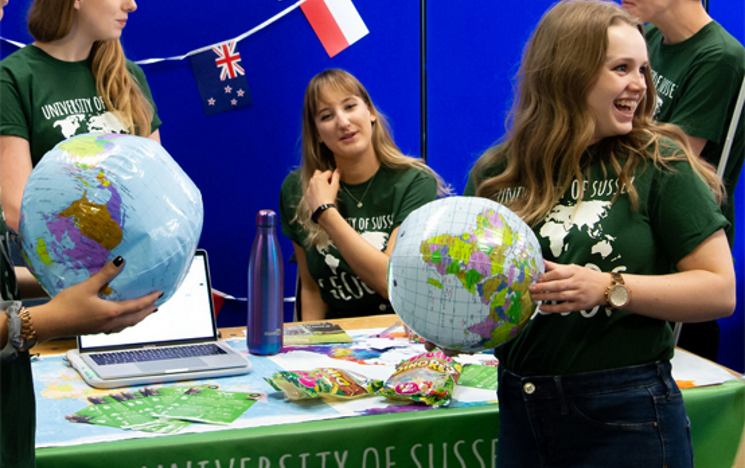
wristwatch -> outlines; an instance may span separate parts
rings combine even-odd
[[[608,303],[611,307],[619,309],[622,308],[628,304],[630,299],[630,290],[626,285],[620,273],[616,272],[611,272],[611,282],[606,291],[605,292],[605,296]]]

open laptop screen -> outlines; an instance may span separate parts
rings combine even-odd
[[[85,335],[78,338],[78,348],[82,351],[89,351],[93,349],[110,349],[141,344],[152,344],[166,342],[216,338],[210,283],[206,252],[199,250],[196,254],[182,285],[168,301],[160,306],[157,312],[149,316],[141,322],[118,333],[110,334]]]

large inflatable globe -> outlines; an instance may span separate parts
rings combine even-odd
[[[544,264],[539,243],[532,230],[514,213],[500,204],[488,199],[472,197],[450,197],[431,202],[412,212],[400,226],[395,246],[388,264],[388,293],[394,311],[411,330],[421,337],[441,347],[466,352],[475,352],[494,348],[516,337],[525,326],[536,309],[527,288],[544,272]]]
[[[147,138],[117,134],[86,134],[73,137],[60,143],[46,154],[32,172],[26,184],[22,200],[20,227],[21,251],[27,266],[51,297],[62,290],[84,280],[101,269],[106,263],[120,255],[125,259],[125,267],[100,294],[106,299],[119,300],[137,298],[155,291],[163,291],[164,295],[158,303],[165,302],[181,284],[191,263],[201,232],[203,221],[203,208],[201,194],[195,185],[159,143]]]

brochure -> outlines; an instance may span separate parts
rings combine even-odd
[[[283,342],[284,346],[303,345],[337,343],[350,343],[354,341],[339,325],[326,322],[320,322],[318,323],[313,323],[289,325],[284,328],[284,333]]]
[[[237,419],[257,401],[262,397],[261,393],[227,392],[215,389],[193,387],[174,400],[161,412],[157,416],[168,419],[178,419],[197,422],[228,425]]]
[[[102,396],[88,397],[91,405],[65,417],[70,422],[91,424],[128,430],[162,433],[179,432],[194,421],[218,424],[229,424],[241,415],[263,395],[258,393],[225,392],[212,385],[188,386],[146,387],[134,392],[127,391],[115,392]]]

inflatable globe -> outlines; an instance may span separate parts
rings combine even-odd
[[[165,302],[181,284],[191,263],[201,232],[203,221],[203,207],[200,191],[160,144],[148,138],[118,134],[84,134],[65,140],[46,153],[29,177],[23,193],[19,231],[22,255],[29,269],[50,296],[82,281],[98,271],[108,262],[120,255],[125,259],[125,267],[99,295],[115,301],[136,298],[160,290],[165,294],[157,303]]]
[[[488,199],[472,197],[450,197],[431,202],[412,212],[400,226],[395,246],[388,264],[388,293],[394,311],[411,330],[424,339],[441,347],[466,352],[476,352],[494,348],[516,337],[529,321],[536,308],[527,288],[545,271],[539,243],[530,227],[506,207]]]

